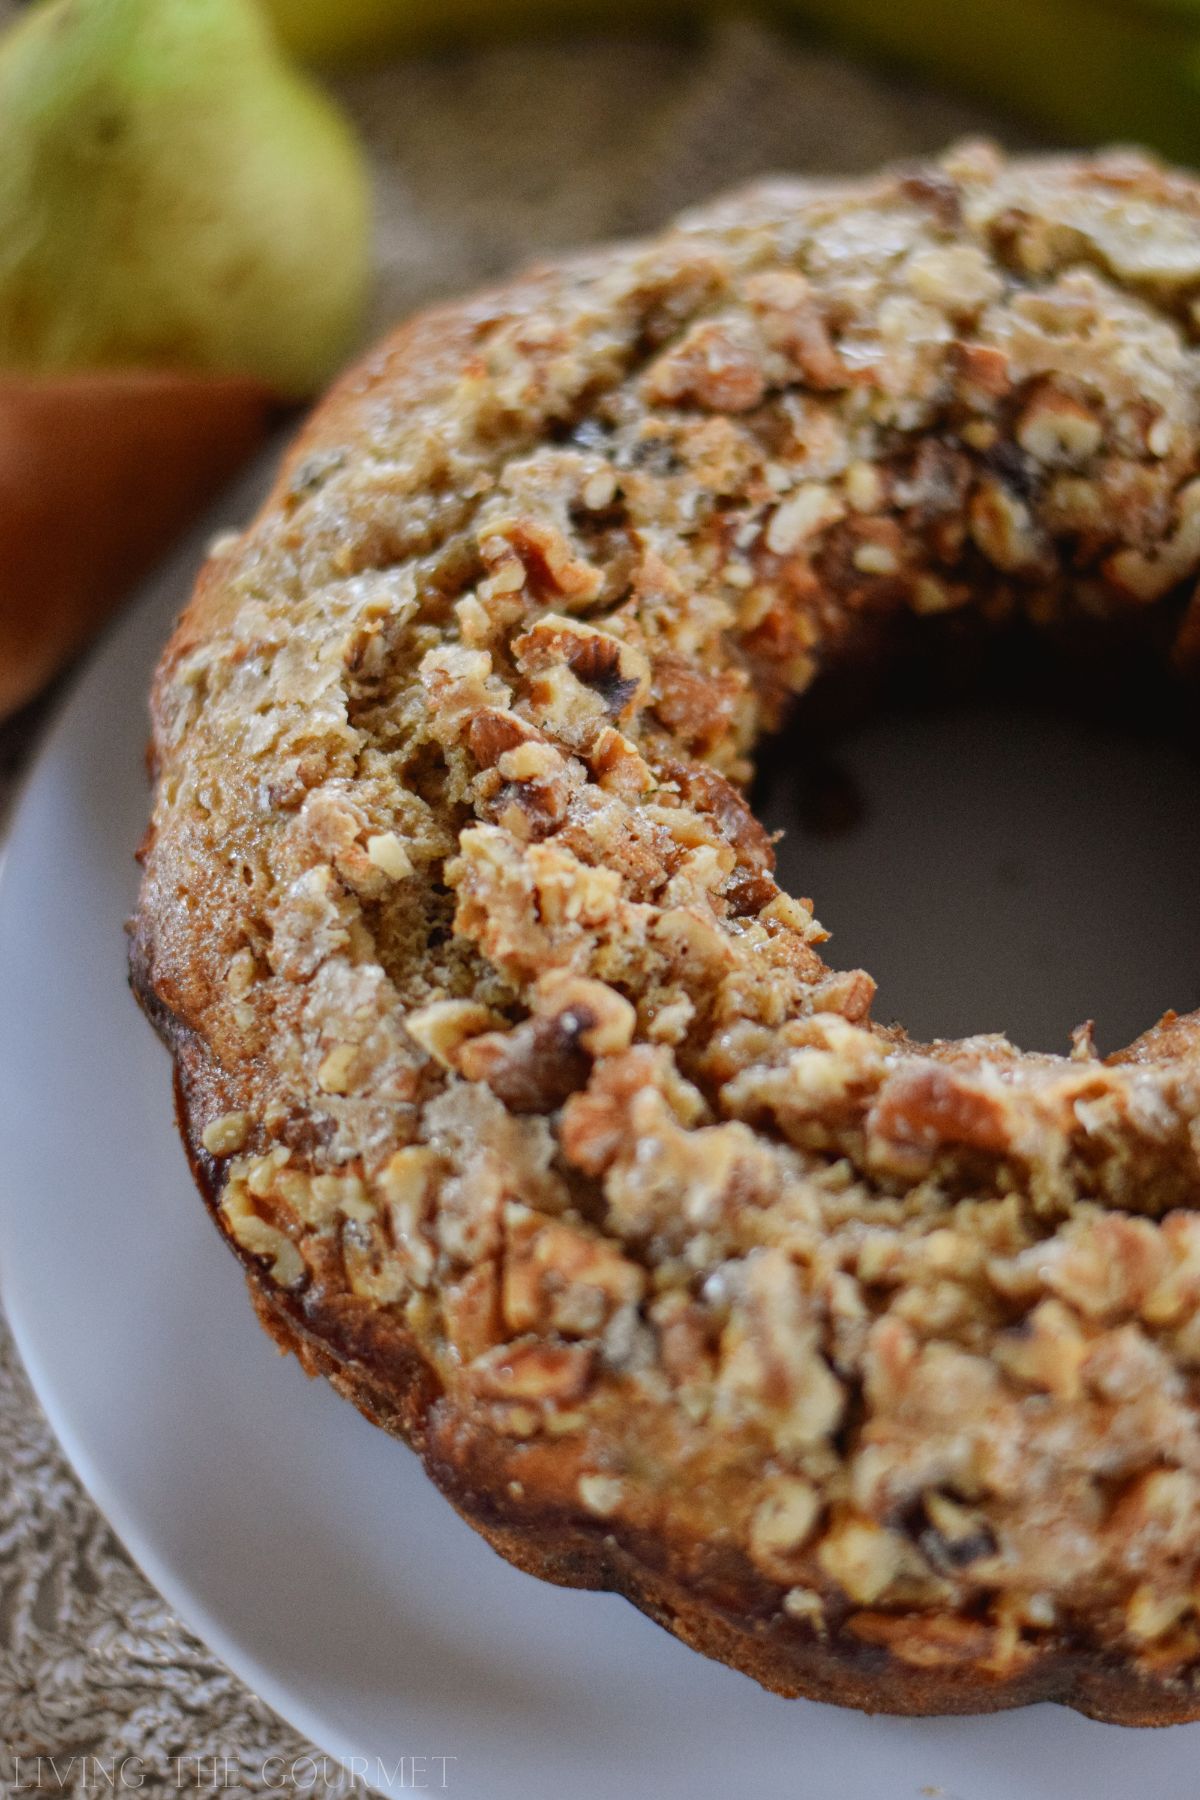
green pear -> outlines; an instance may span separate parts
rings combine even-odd
[[[253,0],[41,0],[0,39],[0,366],[30,370],[133,365],[236,372],[258,377],[285,395],[301,396],[321,385],[349,346],[361,316],[368,275],[368,189],[362,158],[347,124],[323,94],[285,61]]]

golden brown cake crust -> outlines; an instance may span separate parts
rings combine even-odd
[[[156,797],[131,954],[136,990],[176,1057],[181,1126],[198,1179],[274,1337],[419,1452],[435,1482],[506,1557],[552,1580],[618,1589],[683,1639],[775,1688],[882,1711],[968,1711],[1054,1698],[1100,1717],[1150,1724],[1200,1716],[1200,1017],[1172,1018],[1104,1062],[1081,1031],[1068,1057],[1023,1054],[997,1036],[921,1045],[870,1020],[871,978],[827,966],[812,906],[777,889],[771,846],[741,796],[755,745],[812,677],[908,620],[960,613],[1158,646],[1185,673],[1200,657],[1200,352],[1200,187],[1135,155],[1008,165],[988,147],[963,146],[937,164],[836,186],[781,181],[697,212],[659,240],[596,252],[416,319],[340,383],[303,432],[257,521],[210,560],[160,665],[153,702]]]

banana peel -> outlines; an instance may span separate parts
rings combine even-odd
[[[669,27],[749,10],[779,23],[814,28],[826,39],[880,58],[1028,117],[1059,138],[1084,142],[1113,139],[1144,142],[1181,161],[1200,161],[1200,0],[908,0],[766,0],[749,8],[665,0],[405,0],[264,0],[284,40],[302,57],[325,62],[544,32],[634,26]]]
[[[1034,118],[1060,138],[1081,142],[1138,141],[1184,163],[1200,159],[1200,0],[1190,29],[1180,7],[1169,14],[1164,6],[1111,5],[1099,0],[994,0],[988,4],[963,5],[961,0],[922,0],[904,9],[880,0],[802,0],[786,13],[817,24],[853,48],[884,56],[939,81]]]

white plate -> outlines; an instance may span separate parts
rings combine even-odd
[[[469,1800],[604,1800],[650,1793],[664,1800],[740,1795],[797,1800],[1091,1800],[1098,1794],[1196,1800],[1200,1726],[1147,1734],[1099,1726],[1049,1706],[990,1719],[902,1721],[778,1699],[688,1651],[616,1598],[553,1589],[507,1567],[451,1512],[410,1455],[273,1350],[255,1322],[238,1273],[195,1197],[173,1127],[167,1060],[126,990],[122,927],[135,891],[133,853],[145,816],[145,691],[150,668],[199,555],[199,533],[92,661],[53,730],[19,812],[0,898],[0,1248],[5,1306],[39,1395],[75,1466],[137,1561],[188,1623],[270,1703],[333,1756],[367,1758],[374,1781],[402,1757],[448,1758],[448,1791]],[[424,1779],[436,1788],[441,1764],[428,1762]],[[248,505],[247,488],[219,522]]]

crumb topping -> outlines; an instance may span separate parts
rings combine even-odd
[[[838,187],[777,182],[688,216],[666,236],[551,269],[403,330],[320,411],[258,523],[216,554],[160,668],[155,698],[158,787],[137,931],[154,994],[204,1042],[211,1065],[200,1141],[218,1166],[224,1228],[307,1308],[334,1297],[415,1338],[456,1414],[503,1448],[505,1489],[669,1539],[676,1525],[737,1545],[761,1583],[763,1609],[802,1634],[844,1630],[919,1667],[1015,1667],[1067,1636],[1119,1651],[1165,1680],[1193,1680],[1200,1661],[1200,1019],[1170,1019],[1104,1062],[1083,1032],[1064,1057],[1024,1054],[999,1037],[920,1045],[871,1021],[871,977],[829,967],[811,902],[777,888],[771,844],[743,798],[755,749],[813,677],[903,619],[968,609],[1053,630],[1111,626],[1151,635],[1186,672],[1200,656],[1200,189],[1138,156],[1009,165],[987,146],[965,145],[931,168]]]

